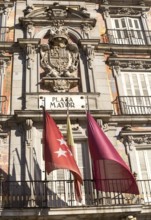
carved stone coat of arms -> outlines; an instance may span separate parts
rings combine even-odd
[[[40,49],[41,57],[41,65],[44,70],[45,70],[46,76],[59,78],[60,77],[74,77],[75,75],[75,71],[77,70],[78,66],[78,48],[75,43],[69,42],[69,38],[66,27],[60,27],[58,28],[54,27],[49,30],[49,37],[48,44],[42,44]]]

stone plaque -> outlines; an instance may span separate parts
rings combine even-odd
[[[85,96],[79,95],[42,95],[44,96],[39,96],[39,107],[40,109],[42,105],[43,106],[48,110],[54,109],[59,110],[73,109],[78,110],[87,108],[86,107],[86,103]]]

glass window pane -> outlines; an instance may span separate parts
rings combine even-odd
[[[127,94],[128,96],[132,96],[132,92],[131,85],[130,81],[129,74],[125,74],[125,78],[124,76],[125,80],[126,88]]]
[[[138,29],[139,29],[138,19],[137,21],[135,18],[134,22],[135,28]]]
[[[136,96],[140,96],[141,95],[139,86],[137,76],[136,74],[132,74],[132,78],[134,87],[135,94]]]
[[[149,166],[150,176],[151,174],[151,150],[147,150],[147,153]]]
[[[121,27],[119,25],[119,22],[116,18],[115,21],[115,27],[117,28]]]
[[[130,27],[132,28],[133,26],[132,21],[129,17],[128,22]]]
[[[139,163],[140,165],[142,179],[147,179],[148,178],[147,171],[146,163],[144,154],[143,150],[141,151],[142,150],[138,150]]]
[[[143,94],[144,96],[148,96],[149,95],[148,92],[146,83],[144,74],[140,74],[141,87],[142,87]]]
[[[151,87],[151,74],[148,74],[147,77],[149,85],[150,89]],[[150,93],[150,95],[151,95],[151,94]]]
[[[126,27],[126,23],[124,18],[122,18],[121,21],[122,27],[125,28]]]

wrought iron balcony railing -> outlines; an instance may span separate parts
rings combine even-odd
[[[0,27],[0,41],[3,42],[12,42],[14,39],[14,28],[8,27]]]
[[[95,207],[98,206],[109,206],[124,205],[122,206],[131,205],[151,205],[151,180],[141,180],[137,181],[140,192],[140,195],[135,195],[124,193],[106,192],[96,191],[93,186],[94,186],[94,182],[91,180],[84,180],[84,184],[82,187],[82,202],[80,203],[76,202],[75,198],[74,187],[74,181],[56,180],[58,181],[12,181],[6,182],[0,181],[0,208],[32,208],[30,207],[39,208],[45,207],[52,208],[50,207],[57,208],[66,207],[89,206]],[[120,180],[104,180],[104,184],[111,184],[115,185],[118,181],[118,187]]]
[[[114,109],[115,114],[120,115],[132,115],[137,114],[142,115],[151,114],[151,96],[119,96],[111,103],[113,103]]]
[[[6,109],[7,105],[6,107],[7,103],[7,97],[5,96],[0,96],[0,114],[3,115],[1,114],[6,114]]]
[[[124,44],[131,45],[151,45],[151,31],[141,30],[133,30],[113,29],[108,29],[106,33],[107,34],[102,35],[102,42],[104,43],[119,44],[126,45]]]

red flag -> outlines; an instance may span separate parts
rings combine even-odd
[[[75,154],[74,141],[73,137],[71,124],[70,119],[68,114],[67,117],[67,143],[75,159]],[[82,200],[81,184],[80,183],[77,179],[74,179],[74,181],[75,195],[76,201],[81,202]]]
[[[67,169],[71,171],[74,176],[75,180],[76,179],[82,184],[83,181],[82,180],[81,174],[78,167],[70,150],[59,129],[54,121],[46,111],[45,114],[44,112],[45,116],[44,137],[44,153],[45,167],[46,171],[48,174],[54,170],[61,169]]]
[[[128,193],[135,194],[139,194],[138,185],[137,187],[136,181],[134,177],[129,168],[118,153],[105,134],[90,114],[91,113],[87,113],[88,133],[88,138],[90,151],[92,159],[93,169],[93,173],[95,185],[95,189],[107,192],[111,192]]]

